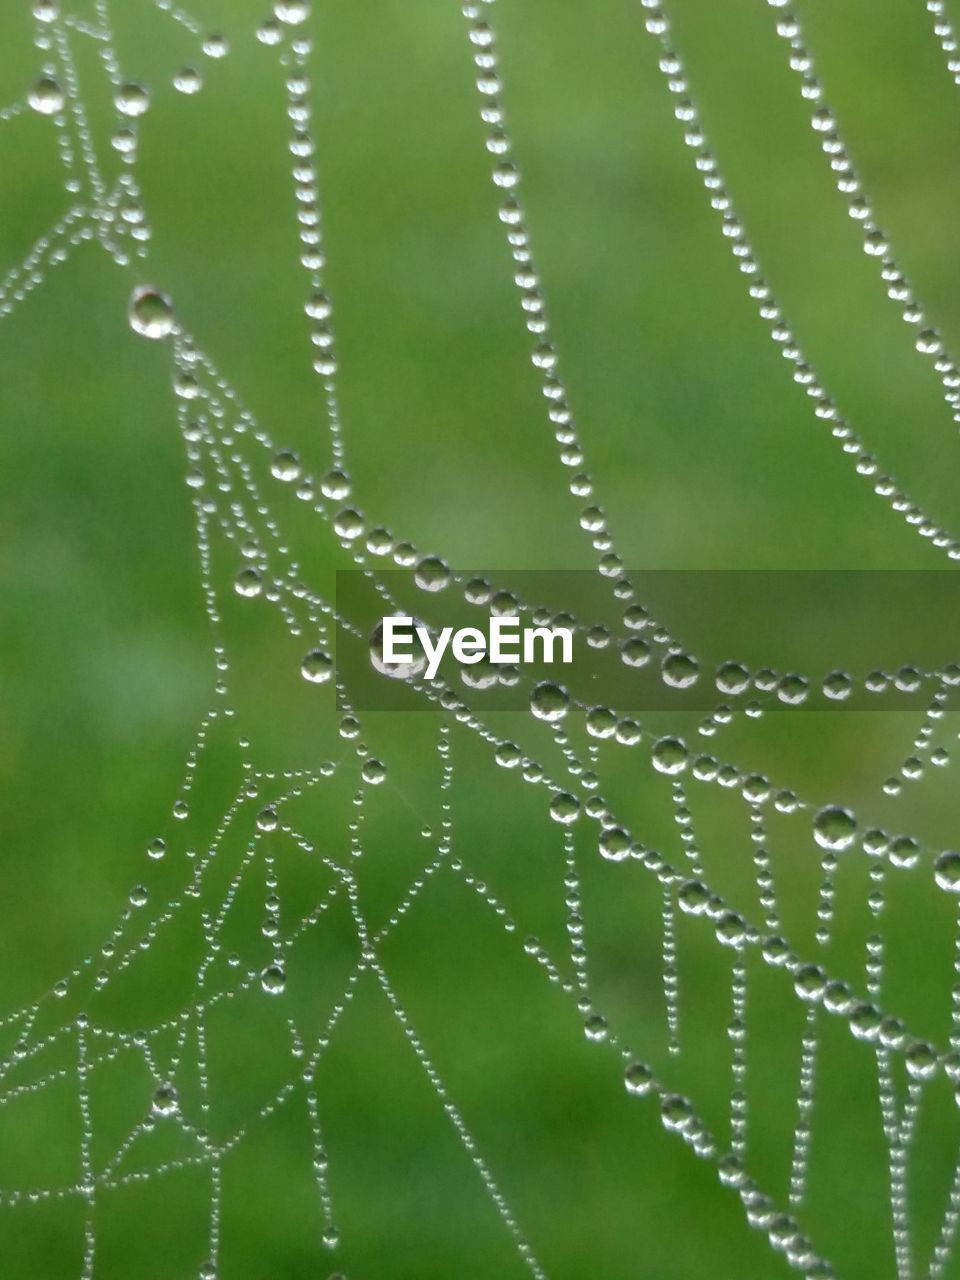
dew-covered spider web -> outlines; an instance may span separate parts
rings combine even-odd
[[[142,131],[165,107],[159,84],[129,74],[115,29],[122,0],[34,0],[23,45],[22,95],[0,109],[3,130],[45,127],[33,164],[57,166],[61,204],[1,281],[4,339],[82,255],[121,284],[138,358],[169,373],[169,419],[180,435],[214,684],[166,816],[118,866],[127,883],[107,936],[0,1022],[0,1195],[6,1275],[37,1275],[36,1239],[57,1237],[68,1276],[294,1274],[383,1279],[416,1274],[402,1242],[436,1229],[421,1200],[404,1198],[419,1145],[463,1199],[462,1218],[448,1222],[466,1276],[694,1275],[688,1240],[702,1240],[714,1274],[956,1276],[960,1197],[960,866],[951,690],[960,685],[960,664],[907,654],[893,667],[727,653],[718,663],[656,607],[619,550],[588,462],[533,246],[496,38],[497,4],[471,0],[462,7],[463,76],[470,77],[492,188],[490,222],[502,240],[542,410],[526,424],[556,442],[557,469],[515,483],[568,488],[587,557],[577,567],[603,586],[604,617],[583,614],[580,601],[528,599],[509,572],[471,570],[389,528],[352,477],[352,422],[341,409],[337,311],[324,237],[323,146],[318,142],[315,19],[309,0],[280,0],[258,26],[226,12],[223,29],[167,0],[123,0],[123,21],[169,24],[185,59],[162,83],[199,104],[225,59],[271,59],[275,99],[262,109],[286,118],[284,239],[298,259],[302,360],[312,368],[319,429],[297,446],[208,331],[193,331],[200,300],[156,282],[151,192],[141,183]],[[592,648],[658,680],[657,710],[594,703],[557,682],[489,670],[431,684],[410,672],[414,713],[364,712],[335,660],[340,645],[370,646],[370,631],[336,596],[333,569],[358,571],[388,614],[404,605],[428,616],[454,597],[475,610],[568,621]],[[925,539],[947,571],[960,556],[958,536],[901,487],[814,366],[764,275],[707,137],[667,4],[641,0],[632,17],[651,45],[685,153],[749,300],[814,422],[905,539]],[[849,149],[797,12],[771,0],[768,15],[830,179],[905,335],[960,426],[960,374],[946,339],[912,288]],[[928,0],[925,38],[960,84],[960,45],[942,0]],[[647,1224],[617,1269],[589,1261],[602,1243],[604,1217]],[[569,1182],[535,1153],[548,1128],[570,1135]],[[317,751],[291,762],[284,734],[307,706]],[[616,1188],[580,1233],[577,1203],[599,1184]],[[488,694],[499,681],[520,693],[520,711],[491,710]],[[266,1210],[282,1143],[296,1166]],[[549,1067],[566,1053],[581,1083],[565,1090]],[[129,1268],[142,1214],[152,1254]],[[884,700],[882,710],[838,713],[856,698]],[[682,699],[694,687],[713,709],[703,715]],[[742,1237],[752,1243],[728,1267],[723,1251]],[[249,1219],[265,1254],[245,1252]],[[595,1094],[612,1099],[599,1120],[589,1109]],[[209,252],[230,252],[221,227]],[[431,119],[401,124],[429,135]],[[251,345],[262,317],[245,318]],[[205,193],[191,193],[199,226]]]

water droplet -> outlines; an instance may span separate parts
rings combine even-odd
[[[913,869],[917,864],[919,858],[920,846],[917,840],[907,835],[897,837],[890,842],[888,850],[889,859],[892,865],[898,868],[908,870]]]
[[[663,1125],[667,1130],[682,1132],[690,1126],[694,1118],[693,1109],[689,1101],[680,1095],[673,1094],[664,1096],[661,1105],[661,1116]]]
[[[796,974],[794,980],[794,988],[799,998],[808,1003],[817,1003],[822,999],[827,985],[825,976],[822,969],[815,965],[805,965]]]
[[[631,845],[630,839],[626,831],[619,827],[614,827],[605,829],[599,839],[599,850],[602,857],[608,861],[619,862],[623,861],[629,856]]]
[[[664,682],[674,688],[683,689],[691,687],[695,684],[699,677],[699,665],[692,656],[684,653],[671,653],[665,658],[662,664],[661,671]]]
[[[606,1019],[601,1014],[593,1014],[586,1021],[584,1025],[584,1031],[586,1038],[592,1042],[597,1043],[606,1040],[609,1033]]]
[[[843,851],[851,846],[856,836],[857,825],[855,815],[848,809],[838,806],[826,806],[817,813],[814,820],[814,836],[818,845],[833,852]]]
[[[652,1092],[655,1086],[654,1075],[646,1064],[634,1062],[629,1064],[625,1071],[624,1080],[626,1091],[635,1096],[645,1096]]]
[[[264,968],[261,973],[261,985],[264,992],[270,995],[279,995],[284,992],[286,983],[286,974],[283,965],[277,961]]]
[[[385,765],[378,759],[370,758],[365,761],[361,769],[361,774],[363,781],[370,785],[379,785],[383,783],[387,776],[387,770]]]
[[[156,1087],[152,1098],[151,1110],[154,1115],[165,1119],[175,1114],[179,1107],[179,1096],[175,1087],[167,1082]]]
[[[700,881],[692,880],[684,883],[679,890],[678,899],[681,910],[688,914],[695,915],[703,914],[708,909],[711,899],[710,893]]]
[[[613,736],[617,727],[617,717],[613,711],[606,707],[599,706],[589,709],[586,718],[586,728],[591,737],[605,739]]]
[[[549,723],[555,723],[561,721],[568,712],[570,700],[569,695],[564,687],[555,683],[546,681],[540,683],[535,687],[531,696],[530,707],[533,714],[536,718]]]
[[[353,508],[344,508],[335,515],[333,522],[334,529],[338,536],[347,541],[353,541],[364,533],[364,522],[362,514]]]
[[[777,685],[777,698],[784,704],[793,706],[802,705],[807,699],[809,692],[809,686],[807,681],[804,677],[794,674],[787,674]]]
[[[936,1052],[931,1045],[923,1041],[915,1041],[908,1049],[905,1056],[908,1073],[913,1079],[922,1080],[932,1079],[936,1075],[939,1064],[939,1060]]]
[[[203,85],[202,77],[197,69],[190,67],[184,67],[177,72],[173,79],[174,88],[179,92],[185,95],[191,96],[199,92]]]
[[[334,665],[331,657],[325,650],[315,649],[306,654],[301,663],[301,674],[306,681],[316,684],[323,684],[330,681],[334,673]]]
[[[749,686],[749,672],[746,667],[737,662],[730,661],[722,664],[717,670],[715,680],[717,690],[724,695],[734,696],[745,692]]]
[[[42,77],[36,81],[29,91],[28,96],[29,106],[37,113],[43,115],[54,115],[62,111],[65,104],[65,98],[64,93],[59,83],[51,77]]]
[[[253,598],[262,594],[263,584],[261,574],[257,570],[250,568],[245,568],[238,573],[234,580],[234,590],[240,596],[246,598]]]
[[[563,825],[570,825],[578,818],[580,810],[580,803],[574,796],[566,792],[558,792],[553,796],[550,806],[550,816],[557,822]]]
[[[417,565],[414,574],[415,583],[421,590],[432,593],[440,592],[448,585],[451,579],[450,568],[438,557],[426,557]]]
[[[669,775],[679,774],[687,768],[689,760],[688,750],[683,740],[677,737],[666,736],[659,739],[652,748],[652,759],[655,769],[660,772]]]
[[[147,110],[150,104],[150,94],[144,85],[138,82],[131,81],[120,85],[114,93],[114,102],[117,110],[120,114],[129,118],[141,117]]]
[[[229,51],[229,42],[221,33],[212,33],[204,39],[202,47],[205,55],[215,60],[221,59],[227,55]]]
[[[172,302],[168,296],[151,286],[140,286],[133,291],[130,301],[128,315],[131,328],[141,336],[155,340],[166,338],[174,329],[174,316]]]
[[[649,644],[643,639],[639,637],[629,637],[621,646],[621,659],[624,664],[633,668],[642,668],[650,661],[651,651]]]
[[[853,688],[853,678],[847,673],[840,670],[831,671],[824,679],[822,687],[824,695],[831,700],[838,701],[847,699],[851,695]]]
[[[275,453],[271,462],[271,474],[277,479],[287,483],[295,481],[302,475],[302,468],[298,457],[293,451],[286,450]]]
[[[277,811],[273,806],[266,806],[257,814],[256,823],[257,829],[263,832],[271,832],[276,830],[279,824],[279,819]]]

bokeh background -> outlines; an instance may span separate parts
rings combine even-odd
[[[107,936],[156,834],[171,840],[156,894],[185,882],[184,848],[206,841],[236,783],[236,756],[214,750],[185,829],[168,816],[213,673],[166,351],[129,333],[126,301],[138,278],[85,245],[0,326],[0,577],[2,581],[0,764],[0,962],[4,1010],[31,1002]],[[504,0],[496,8],[507,108],[555,335],[596,486],[627,563],[643,569],[943,568],[942,558],[872,494],[813,415],[754,311],[682,141],[637,3]],[[369,517],[462,568],[587,570],[592,565],[532,374],[482,139],[465,25],[455,2],[314,0],[313,99],[349,472]],[[745,1222],[737,1196],[660,1125],[656,1106],[626,1097],[617,1056],[599,1051],[517,942],[532,933],[563,954],[562,846],[538,791],[506,776],[466,738],[455,747],[454,842],[465,863],[508,905],[518,933],[511,938],[459,881],[438,877],[384,952],[395,986],[552,1280],[785,1276],[789,1268]],[[281,69],[253,34],[264,13],[252,0],[193,0],[191,12],[233,44],[224,62],[203,60],[192,37],[145,0],[122,0],[113,14],[123,72],[151,86],[139,174],[154,231],[148,273],[272,433],[318,471],[327,464],[326,430],[303,317]],[[669,10],[705,125],[768,278],[841,409],[911,494],[950,528],[956,508],[956,432],[832,185],[767,7],[753,0],[674,0]],[[222,1277],[517,1278],[526,1272],[373,981],[361,985],[317,1079],[341,1246],[325,1251],[302,1106],[255,1127],[225,1167]],[[960,345],[957,270],[960,104],[922,4],[800,0],[800,13],[855,159],[909,276],[948,340]],[[597,859],[593,827],[578,830],[595,1001],[639,1054],[695,1100],[718,1137],[727,1133],[729,958],[701,922],[680,921],[681,1058],[668,1061],[660,975],[659,888]],[[917,716],[799,714],[728,732],[726,753],[823,803],[842,798],[875,824],[919,833],[930,850],[955,842],[955,777],[948,768],[892,800],[879,792],[916,733]],[[825,1032],[805,1228],[844,1278],[894,1275],[873,1054],[834,1024]],[[342,850],[355,783],[330,691],[304,687],[295,649],[266,614],[253,623],[231,616],[238,700],[262,767],[312,767],[326,757],[349,761],[304,817],[317,841]],[[370,804],[361,890],[372,919],[382,920],[426,856],[420,827],[440,820],[435,721],[409,715],[369,717],[364,737],[392,771]],[[100,1200],[98,1277],[193,1277],[206,1253],[207,1178],[189,1171],[152,1178]],[[781,1204],[786,1198],[802,1014],[785,978],[750,962],[751,1171]],[[950,905],[932,891],[927,855],[918,872],[893,881],[888,1005],[941,1044],[949,1032]],[[30,113],[0,127],[0,265],[15,264],[66,206],[51,122]],[[62,1086],[0,1108],[0,1186],[63,1186],[77,1179],[78,1096],[68,1074]],[[222,1132],[247,1117],[291,1063],[274,1004],[252,999],[234,1011],[211,1067]],[[81,1212],[71,1200],[0,1211],[0,1270],[5,1277],[79,1275]],[[949,1086],[940,1080],[926,1101],[910,1191],[920,1258],[933,1246],[960,1137]],[[179,938],[110,996],[109,1019],[130,1030],[171,1015],[189,994],[197,938]],[[744,805],[705,789],[694,805],[706,866],[734,901],[751,908],[752,872]],[[603,787],[629,811],[638,838],[678,854],[667,786],[643,754],[610,748]],[[773,845],[789,936],[811,954],[819,870],[806,819],[775,822]],[[357,945],[342,917],[291,976],[289,997],[307,1020],[330,1007]],[[861,986],[866,859],[856,852],[842,866],[831,970]],[[103,1071],[93,1093],[95,1129],[104,1154],[149,1102],[148,1075]],[[17,100],[38,73],[26,4],[0,17],[0,102]],[[342,558],[326,532],[289,510],[305,569],[328,587]],[[110,129],[109,97],[94,48],[75,38],[81,78],[100,142]],[[174,72],[199,64],[206,84],[192,99],[173,91]],[[314,882],[292,861],[284,872],[292,901],[309,900]],[[505,716],[497,731],[520,737],[530,726]],[[918,651],[939,619],[917,618]],[[246,943],[257,958],[256,910]]]

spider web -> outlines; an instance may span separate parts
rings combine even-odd
[[[421,795],[386,727],[357,713],[331,658],[338,643],[366,635],[311,572],[310,540],[321,537],[394,609],[398,569],[449,594],[468,592],[485,608],[510,581],[477,584],[378,524],[356,504],[339,404],[333,303],[328,292],[312,103],[310,5],[288,0],[255,33],[282,67],[310,356],[326,412],[327,456],[315,463],[289,448],[245,401],[242,378],[220,369],[208,339],[187,329],[190,298],[169,298],[150,283],[151,216],[138,181],[140,122],[150,106],[150,90],[124,76],[107,0],[95,0],[88,14],[44,0],[33,7],[36,62],[30,90],[0,113],[10,127],[30,110],[50,118],[69,205],[2,280],[0,314],[7,318],[83,245],[94,242],[129,279],[131,327],[169,352],[172,401],[185,452],[201,585],[215,666],[214,694],[189,754],[168,832],[149,841],[145,867],[105,940],[34,1000],[4,1017],[1,1112],[73,1105],[70,1173],[46,1183],[5,1181],[0,1200],[14,1222],[46,1205],[80,1208],[83,1280],[103,1273],[98,1228],[105,1203],[129,1189],[200,1174],[208,1209],[194,1273],[207,1280],[230,1273],[222,1258],[230,1165],[263,1127],[295,1109],[308,1140],[302,1178],[315,1184],[321,1255],[333,1269],[352,1243],[339,1225],[336,1166],[324,1140],[324,1065],[349,1033],[352,1002],[374,989],[492,1210],[482,1227],[503,1233],[522,1269],[540,1278],[562,1271],[548,1240],[527,1230],[508,1168],[486,1154],[455,1078],[401,995],[391,948],[451,883],[467,891],[511,959],[539,981],[631,1106],[656,1112],[664,1131],[714,1173],[774,1252],[811,1278],[834,1275],[827,1242],[856,1227],[842,1193],[814,1194],[810,1173],[819,1150],[836,1179],[851,1143],[864,1142],[883,1163],[897,1277],[949,1275],[960,1217],[960,1139],[952,1090],[960,1078],[960,933],[950,895],[960,889],[960,857],[872,824],[836,799],[828,807],[756,769],[750,734],[777,715],[797,715],[817,686],[842,701],[858,682],[843,672],[752,671],[730,662],[715,673],[716,710],[695,725],[682,710],[643,728],[623,709],[563,703],[534,687],[508,735],[483,707],[483,687],[412,684],[429,715],[403,731],[430,739],[430,787]],[[593,489],[531,248],[519,163],[508,129],[491,3],[463,5],[485,144],[537,384],[587,542],[618,617],[613,628],[579,617],[575,626],[614,647],[642,645],[670,689],[704,675],[691,651],[642,605]],[[957,537],[904,491],[845,417],[804,351],[765,279],[707,140],[664,7],[644,0],[637,14],[653,41],[680,131],[745,285],[789,372],[861,481],[948,561],[960,559]],[[921,357],[931,363],[954,422],[960,423],[958,367],[905,277],[854,166],[796,15],[771,0],[770,7],[834,182]],[[234,701],[234,666],[243,666],[244,610],[281,623],[304,690],[325,689],[330,759],[300,768],[265,762]],[[483,841],[456,818],[463,779],[538,823],[556,823],[555,856],[556,916],[533,923],[476,868]],[[622,893],[650,930],[657,921],[662,1043],[638,1038],[625,994],[615,984],[589,909],[599,866],[608,895]],[[893,800],[948,763],[948,704],[960,670],[918,666],[868,675],[865,688],[927,697],[927,711],[882,792]],[[838,1076],[872,1092],[879,1134],[817,1131],[817,1096]],[[890,957],[903,942],[898,900],[926,913],[930,978],[912,1014]],[[753,1110],[751,1086],[771,1038],[788,1040],[796,1069],[780,1081],[776,1119]],[[411,820],[421,848],[402,888],[368,892],[384,869],[376,854]],[[110,147],[96,133],[76,49],[93,49],[114,105]],[[680,993],[684,947],[694,935],[716,940],[715,988]],[[194,41],[199,62],[228,56],[231,44],[175,4],[155,6]],[[684,1035],[700,1003],[716,1023],[709,1063],[685,1063]],[[796,905],[791,857],[818,857],[821,876],[814,902]],[[201,794],[210,757],[232,760],[233,790],[219,807]],[[936,37],[956,79],[958,43],[942,4],[928,0]],[[925,1137],[937,1154],[918,1176],[926,1217],[918,1244],[913,1174]],[[219,1038],[247,1044],[234,1071],[211,1069]],[[110,995],[131,988],[147,1022],[130,1027]],[[203,90],[203,73],[185,66],[174,83],[188,97]],[[783,1036],[769,1037],[760,1013],[789,1008]],[[732,842],[740,849],[740,878],[724,879]],[[778,1166],[763,1136],[779,1123]],[[537,601],[514,601],[520,611],[540,618]]]

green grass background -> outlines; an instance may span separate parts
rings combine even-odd
[[[172,841],[157,893],[185,879],[184,847],[208,836],[235,783],[236,759],[214,750],[186,829],[167,816],[212,675],[165,353],[127,331],[126,298],[138,280],[86,245],[0,328],[0,580],[2,584],[0,762],[0,970],[5,1008],[29,1002],[106,936],[157,832]],[[812,414],[753,309],[693,170],[636,3],[504,0],[496,7],[508,110],[557,344],[599,494],[628,564],[643,568],[941,568],[937,554],[877,500]],[[532,371],[489,181],[463,17],[440,0],[315,1],[312,93],[349,465],[359,506],[422,548],[467,568],[589,568]],[[456,850],[508,905],[519,931],[511,938],[453,876],[438,876],[383,953],[397,990],[552,1280],[675,1280],[788,1274],[712,1170],[661,1130],[655,1106],[626,1098],[616,1056],[585,1043],[575,1014],[519,947],[525,933],[563,947],[561,843],[538,795],[458,735],[453,799]],[[276,438],[322,469],[328,443],[303,320],[281,72],[253,35],[262,10],[250,0],[195,0],[194,12],[234,44],[223,64],[203,60],[190,37],[144,0],[114,0],[120,62],[155,94],[143,131],[141,179],[154,230],[149,275]],[[916,354],[831,183],[766,6],[752,0],[676,0],[669,8],[708,132],[769,280],[838,404],[891,471],[948,527],[955,517],[955,437],[931,370]],[[524,1269],[373,981],[363,981],[318,1077],[341,1248],[325,1252],[301,1104],[256,1127],[226,1165],[222,1276],[441,1280],[523,1276]],[[930,315],[960,345],[956,266],[960,106],[921,4],[802,0],[801,15],[864,181]],[[729,961],[701,922],[681,921],[682,1058],[665,1057],[656,885],[599,861],[584,823],[578,831],[596,1001],[635,1049],[696,1100],[718,1137],[725,1136]],[[884,1154],[870,1053],[834,1024],[825,1033],[805,1228],[845,1278],[893,1276]],[[917,718],[804,716],[728,738],[729,753],[824,802],[842,795],[873,821],[950,843],[955,783],[949,770],[894,803],[877,792],[915,730]],[[303,823],[331,852],[344,850],[356,765],[336,736],[333,702],[298,679],[295,650],[267,618],[236,624],[237,698],[265,768],[345,757],[341,775],[304,808]],[[364,736],[392,773],[371,800],[360,886],[371,919],[380,922],[427,854],[419,826],[440,820],[434,724],[417,717],[370,717]],[[98,1278],[193,1277],[205,1255],[206,1177],[197,1171],[159,1177],[100,1200]],[[801,1014],[784,978],[750,961],[751,1171],[785,1202]],[[942,1044],[947,1034],[950,911],[922,873],[895,879],[888,1004]],[[14,264],[66,206],[50,122],[30,115],[0,128],[0,262]],[[250,998],[224,1016],[212,1065],[218,1132],[240,1123],[291,1070],[276,1003]],[[78,1094],[69,1081],[0,1109],[0,1186],[59,1186],[77,1178]],[[80,1273],[81,1212],[69,1201],[0,1211],[0,1275],[55,1280]],[[110,995],[109,1018],[130,1030],[178,1011],[189,992],[197,938],[187,928]],[[958,1142],[955,1107],[942,1080],[926,1104],[911,1193],[921,1257],[931,1248]],[[746,818],[732,797],[700,789],[693,800],[709,872],[738,905],[753,909]],[[624,804],[638,837],[679,857],[665,785],[642,754],[604,749],[605,795]],[[818,870],[803,819],[777,819],[773,844],[790,935],[810,954]],[[356,950],[348,920],[335,914],[291,977],[289,1000],[319,1026]],[[100,1155],[145,1111],[152,1084],[126,1060],[99,1073],[92,1098]],[[864,863],[856,854],[843,866],[831,969],[862,985]],[[0,101],[17,99],[37,73],[25,10],[0,17]],[[328,586],[339,557],[319,529],[288,509],[307,570]],[[96,56],[74,40],[100,146],[110,117]],[[319,882],[284,850],[285,893],[308,904]],[[201,61],[207,85],[196,99],[173,92],[175,69]]]

